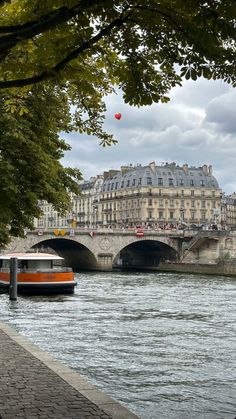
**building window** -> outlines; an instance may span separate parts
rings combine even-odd
[[[170,201],[170,207],[174,207],[174,200],[172,198]]]
[[[181,190],[181,196],[184,197],[184,190]]]
[[[212,196],[215,197],[215,191],[212,191]]]
[[[152,185],[152,178],[151,177],[147,177],[147,185]]]
[[[130,185],[130,180],[127,180],[127,185],[125,186],[129,187]]]
[[[193,179],[190,179],[190,186],[194,186],[194,182]]]
[[[172,211],[171,212],[170,210],[169,217],[172,221],[174,218],[174,212]]]
[[[191,211],[191,220],[194,220],[195,218],[195,211]]]
[[[205,208],[206,204],[205,201],[201,201],[201,207],[204,208]]]
[[[158,178],[158,184],[159,186],[163,186],[163,178]]]
[[[205,211],[202,211],[202,212],[201,216],[202,220],[206,220],[206,215]]]
[[[132,186],[135,186],[136,182],[136,179],[133,179],[132,182]]]
[[[163,190],[159,189],[159,196],[162,196],[162,191]]]
[[[152,206],[152,199],[148,199],[148,205],[151,206]]]
[[[204,197],[205,195],[205,191],[201,191],[201,196]]]
[[[191,207],[195,207],[195,201],[193,200],[191,200]]]
[[[159,206],[162,207],[163,207],[163,199],[161,199],[163,198],[159,199]]]
[[[180,186],[183,186],[184,184],[183,179],[180,179]]]
[[[118,187],[118,182],[116,182],[115,185],[115,189],[119,188]]]
[[[169,186],[173,186],[173,179],[171,178],[169,178]]]
[[[121,184],[121,188],[125,187],[124,186],[124,181],[122,181]]]
[[[138,185],[141,185],[142,181],[142,178],[139,178],[138,181]]]
[[[159,211],[159,219],[162,220],[163,218],[163,211]]]
[[[194,190],[191,190],[191,196],[194,196]]]
[[[204,181],[205,180],[200,180],[200,186],[204,187],[205,186]]]

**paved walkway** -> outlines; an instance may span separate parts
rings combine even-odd
[[[0,419],[34,419],[38,418],[43,419],[51,418],[58,419],[108,419],[112,418],[117,419],[137,419],[137,416],[133,414],[85,380],[78,374],[62,364],[56,361],[50,356],[31,343],[25,338],[18,334],[16,331],[5,324],[0,323]]]

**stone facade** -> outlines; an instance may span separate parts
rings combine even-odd
[[[100,211],[102,215],[103,224],[108,225],[129,225],[133,226],[139,224],[153,226],[179,225],[204,224],[221,224],[221,191],[216,180],[213,176],[211,166],[203,166],[198,168],[190,167],[186,164],[181,167],[173,163],[167,163],[159,167],[153,162],[146,166],[130,166],[122,167],[120,171],[114,175],[106,178],[104,181],[100,202]]]
[[[222,199],[221,211],[222,217],[222,224],[223,226],[227,226],[229,228],[236,228],[236,193],[234,193],[230,195],[224,195]]]
[[[115,268],[121,268],[132,267],[146,269],[163,269],[163,260],[166,265],[165,270],[170,267],[170,260],[173,265],[177,262],[178,269],[184,271],[184,265],[188,266],[185,272],[201,272],[201,267],[215,265],[215,271],[210,268],[203,269],[206,274],[208,269],[216,274],[218,265],[229,274],[233,272],[236,265],[236,232],[218,231],[184,232],[179,231],[163,232],[145,231],[144,237],[138,237],[135,231],[99,230],[92,236],[87,232],[81,230],[71,236],[69,230],[66,236],[55,236],[53,231],[46,231],[38,236],[39,231],[27,233],[26,239],[14,238],[5,252],[29,251],[34,248],[43,251],[54,251],[65,259],[67,266],[72,266],[77,272],[82,269],[110,271]]]
[[[81,196],[71,196],[71,210],[63,218],[46,202],[39,203],[43,213],[39,220],[35,220],[35,226],[42,229],[53,228],[72,228],[83,227],[94,228],[101,227],[120,228],[133,227],[139,225],[153,227],[165,228],[182,226],[182,228],[193,225],[201,226],[216,225],[220,227],[222,223],[221,200],[222,194],[217,182],[212,173],[212,167],[205,165],[201,167],[190,167],[186,164],[181,167],[175,163],[166,163],[158,167],[153,161],[148,166],[124,166],[119,170],[111,170],[92,178],[88,181],[81,183]],[[228,206],[222,206],[225,210],[223,218],[227,221]],[[234,222],[236,223],[236,216]]]

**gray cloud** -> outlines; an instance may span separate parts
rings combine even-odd
[[[221,95],[209,102],[208,106],[206,108],[206,112],[205,123],[214,124],[213,129],[220,132],[225,133],[230,133],[234,134],[236,131],[236,117],[235,112],[236,94],[236,90],[226,94]]]
[[[63,164],[80,168],[86,179],[111,168],[118,168],[124,164],[130,163],[134,164],[140,163],[145,165],[154,160],[159,164],[172,161],[182,164],[186,162],[194,166],[199,166],[205,163],[213,165],[213,173],[216,177],[222,189],[229,193],[236,191],[236,119],[234,115],[234,105],[236,97],[236,92],[229,86],[223,83],[203,80],[185,82],[182,87],[174,89],[171,93],[171,101],[167,104],[155,104],[149,107],[138,108],[129,106],[123,102],[120,92],[116,95],[106,98],[107,110],[104,128],[118,140],[118,144],[104,149],[99,145],[99,141],[95,138],[75,133],[62,135],[72,147],[63,160]],[[113,115],[121,111],[122,117],[120,121],[116,120]]]

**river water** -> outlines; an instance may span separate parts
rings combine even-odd
[[[7,295],[0,295],[0,311],[1,321],[7,322],[42,348],[86,377],[106,393],[120,402],[143,419],[235,419],[236,412],[236,280],[228,277],[217,277],[183,274],[128,272],[130,273],[84,273],[78,275],[78,284],[74,295],[50,297],[18,297],[17,302],[10,302]]]

